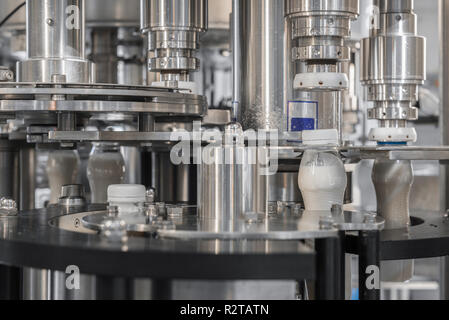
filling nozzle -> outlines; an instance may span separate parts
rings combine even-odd
[[[414,6],[413,0],[392,1],[388,0],[380,0],[375,3],[379,9],[373,17],[372,29],[376,31],[372,33],[370,37],[361,41],[362,57],[361,82],[366,88],[366,96],[368,101],[374,102],[374,107],[368,111],[368,119],[379,119],[379,127],[372,130],[369,135],[369,139],[383,144],[388,143],[407,143],[416,141],[416,132],[414,128],[407,128],[407,122],[418,120],[418,111],[413,105],[418,99],[418,87],[424,83],[426,76],[426,62],[425,58],[426,42],[424,38],[417,35],[417,17],[413,10]]]
[[[159,81],[151,85],[193,90],[189,77],[190,73],[198,70],[200,65],[199,59],[194,56],[199,47],[199,42],[200,34],[207,30],[208,22],[208,4],[207,0],[141,0],[141,32],[147,36],[148,44],[148,72],[159,73]]]

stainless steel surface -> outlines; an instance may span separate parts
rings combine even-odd
[[[242,86],[241,88],[242,80],[242,46],[243,36],[241,26],[241,0],[232,0],[232,29],[231,27],[232,34],[231,43],[233,63],[233,87],[232,118],[236,121],[241,121],[241,106]]]
[[[351,35],[351,22],[359,16],[359,0],[343,1],[334,1],[318,0],[314,1],[286,0],[285,5],[286,29],[288,33],[287,38],[287,45],[292,54],[287,54],[288,60],[292,65],[288,70],[288,87],[293,86],[296,90],[288,95],[288,131],[303,131],[292,124],[294,119],[312,118],[313,112],[315,121],[312,129],[335,129],[339,132],[340,140],[342,140],[342,110],[349,101],[349,86],[344,82],[349,83],[349,78],[347,70],[343,68],[343,63],[351,62],[351,46],[348,40]],[[315,84],[303,85],[304,81],[312,76],[316,78]],[[304,112],[316,104],[316,110],[311,110],[305,114]],[[323,81],[322,77],[331,77],[335,80]]]
[[[244,179],[244,166],[245,148],[244,143],[240,138],[244,134],[240,125],[227,125],[222,144],[208,147],[203,153],[203,157],[207,155],[198,167],[198,214],[201,219],[212,219],[219,222],[220,227],[228,223],[241,218],[244,213],[244,184],[247,183]],[[250,191],[257,192],[255,189]]]
[[[85,0],[27,0],[27,60],[17,63],[17,79],[21,82],[33,81],[38,82],[51,82],[53,75],[65,75],[67,82],[75,82],[88,83],[94,81],[93,66],[85,57]]]
[[[64,185],[61,189],[61,194],[58,200],[58,204],[67,207],[73,207],[84,206],[86,203],[86,201],[84,193],[84,189],[82,185]]]
[[[200,217],[206,219],[214,219],[218,221],[223,221],[224,224],[240,217],[243,213],[243,165],[236,162],[237,159],[243,155],[243,147],[216,147],[211,150],[211,164],[202,164],[198,166],[198,209]],[[226,159],[232,159],[232,162],[225,164]]]
[[[139,9],[139,0],[131,0],[127,1],[119,0],[88,0],[86,3],[86,22],[88,27],[138,27],[140,22]],[[10,30],[23,30],[26,26],[26,11],[24,7],[17,13],[6,23],[5,27]],[[23,0],[5,0],[0,2],[0,11],[5,15],[23,2]]]
[[[34,145],[30,145],[23,147],[20,151],[19,161],[20,179],[20,195],[19,210],[31,210],[35,208],[35,198],[36,176],[35,172],[36,168],[36,153]]]
[[[284,35],[284,9],[283,1],[275,0],[241,0],[241,17],[240,28],[246,40],[242,42],[242,77],[241,81],[242,93],[240,104],[242,116],[242,124],[244,129],[276,129],[280,131],[286,131],[286,120],[284,94],[284,79],[283,75],[284,63],[284,53],[285,48]]]
[[[141,0],[141,29],[144,34],[147,34],[149,55],[148,58],[148,65],[149,71],[160,73],[160,81],[163,82],[168,86],[178,87],[178,81],[189,81],[189,72],[196,71],[199,67],[199,61],[195,56],[195,52],[199,47],[199,34],[207,30],[208,22],[208,0]]]
[[[394,122],[382,120],[417,120],[417,110],[412,106],[418,99],[418,86],[423,84],[426,77],[426,39],[417,35],[417,17],[413,10],[413,0],[407,1],[399,1],[393,5],[392,1],[384,0],[378,2],[381,11],[372,17],[370,37],[362,40],[361,81],[367,88],[367,100],[375,102],[374,108],[368,114],[369,118],[381,120],[380,127],[397,127],[406,127],[406,121]]]
[[[23,282],[22,287],[24,300],[51,300],[51,282],[50,280],[51,274],[49,270],[30,268],[23,268],[22,275]]]
[[[279,201],[286,202],[299,202],[302,198],[301,193],[298,186],[298,170],[295,172],[279,172],[272,176],[268,177],[269,191],[268,202],[275,202]]]

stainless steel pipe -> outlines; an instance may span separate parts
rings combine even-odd
[[[240,0],[241,10],[241,31],[246,40],[242,42],[242,77],[241,82],[242,88],[241,107],[243,129],[278,129],[285,132],[287,126],[285,114],[284,83],[283,71],[284,67],[284,51],[286,47],[284,41],[284,2],[277,0]]]
[[[78,82],[87,83],[94,80],[93,65],[85,57],[85,0],[27,0],[27,59],[17,64],[17,75],[18,81],[29,82],[51,82],[52,75],[65,75],[67,82]]]

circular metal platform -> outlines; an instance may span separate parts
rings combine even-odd
[[[67,231],[83,228],[80,220],[86,213],[68,215],[69,219],[54,219],[61,216],[61,211],[57,206],[44,210],[38,210],[22,213],[15,217],[0,217],[0,261],[8,266],[27,267],[64,271],[68,265],[77,265],[83,274],[164,279],[206,279],[227,280],[240,279],[244,280],[279,279],[313,279],[315,275],[315,252],[298,241],[259,241],[241,240],[237,241],[201,240],[184,240],[156,239],[148,237],[130,237],[126,244],[109,242],[93,231],[79,232]],[[91,207],[93,211],[105,208]]]

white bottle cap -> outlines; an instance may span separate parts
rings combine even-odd
[[[130,203],[145,202],[146,198],[145,196],[146,192],[146,188],[142,185],[126,184],[121,184],[117,185],[109,185],[107,192],[108,198],[108,202],[121,202]]]
[[[330,129],[328,130],[307,130],[303,131],[302,136],[304,146],[305,145],[339,145],[338,132],[336,129]]]

